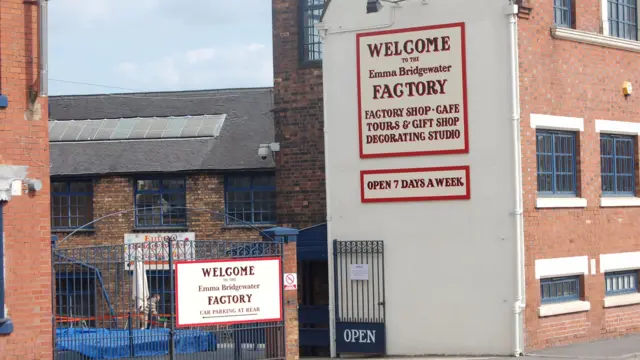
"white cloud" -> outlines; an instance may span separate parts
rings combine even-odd
[[[265,45],[263,44],[258,44],[254,43],[247,46],[247,48],[248,50],[254,52],[252,51],[257,51],[261,50],[265,48]]]
[[[114,74],[120,78],[118,83],[127,83],[129,87],[144,89],[151,91],[162,90],[173,90],[261,86],[272,86],[272,62],[270,50],[263,44],[255,44],[237,45],[219,49],[207,48],[194,49],[181,54],[177,54],[149,62],[136,63],[128,62],[121,62],[114,69]]]
[[[115,69],[117,73],[126,75],[128,76],[135,75],[137,68],[136,64],[135,64],[131,62],[122,62],[117,65]]]
[[[213,59],[215,55],[215,50],[212,48],[203,48],[199,49],[196,49],[185,52],[185,57],[188,63],[193,64]]]

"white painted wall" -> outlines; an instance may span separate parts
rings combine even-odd
[[[365,0],[332,0],[323,22],[328,29],[324,47],[325,120],[327,133],[328,212],[331,219],[329,239],[350,240],[385,240],[386,271],[387,350],[389,355],[447,354],[512,354],[514,338],[514,321],[513,306],[516,295],[516,242],[515,219],[511,213],[515,207],[512,132],[510,98],[508,17],[503,13],[507,0],[429,0],[428,6],[417,0],[404,1],[395,13],[395,23],[390,27],[362,31],[372,31],[461,22],[466,26],[467,79],[470,153],[461,155],[438,155],[373,159],[361,159],[359,154],[357,84],[356,71],[356,32],[352,29],[387,24],[392,20],[392,5],[386,2],[380,14],[365,14]],[[376,203],[361,203],[360,170],[366,170],[470,165],[471,200]]]

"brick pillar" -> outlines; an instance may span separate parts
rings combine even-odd
[[[299,360],[299,333],[298,310],[298,288],[291,290],[284,290],[284,278],[283,281],[283,308],[284,332],[279,328],[266,331],[266,358],[279,358],[283,357],[287,360]],[[283,242],[283,276],[288,273],[297,274],[297,237],[300,232],[295,229],[278,227],[263,231],[265,241],[270,241]],[[284,343],[284,349],[281,347]]]
[[[286,336],[285,341],[286,360],[299,360],[299,332],[298,309],[298,291],[297,290],[284,290],[284,310],[285,332]],[[284,273],[297,273],[297,261],[296,242],[289,242],[284,245]]]

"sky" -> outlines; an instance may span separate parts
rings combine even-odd
[[[271,1],[259,0],[57,0],[49,2],[49,95],[89,94],[140,91],[163,91],[272,86]]]

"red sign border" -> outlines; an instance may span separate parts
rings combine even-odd
[[[266,257],[262,258],[247,258],[225,259],[198,260],[194,261],[178,261],[174,262],[175,266],[174,274],[175,282],[175,300],[176,328],[201,327],[219,325],[228,325],[252,323],[257,323],[276,322],[283,321],[283,278],[282,259],[279,257]],[[179,304],[178,281],[178,273],[180,265],[184,264],[205,263],[236,262],[274,261],[274,260],[278,261],[279,275],[279,309],[280,313],[278,318],[257,320],[246,320],[226,322],[197,323],[195,324],[181,324],[179,320]]]
[[[464,154],[469,153],[468,105],[467,82],[466,40],[466,30],[464,21],[455,23],[426,26],[361,33],[356,34],[357,81],[358,115],[359,151],[361,159],[377,158],[400,157],[431,155]],[[443,150],[421,151],[364,154],[363,143],[362,118],[361,70],[360,57],[360,38],[382,35],[402,33],[427,30],[432,30],[457,27],[461,28],[462,75],[464,114],[463,112],[464,132],[464,148],[453,150]]]
[[[360,171],[361,201],[363,203],[403,202],[422,201],[462,200],[471,200],[470,177],[470,166],[467,165],[463,166],[436,167],[416,168],[389,169],[367,170]],[[406,173],[429,172],[454,171],[457,170],[464,170],[466,175],[466,195],[430,196],[412,197],[390,198],[385,198],[365,199],[365,176],[375,174],[387,174]]]

